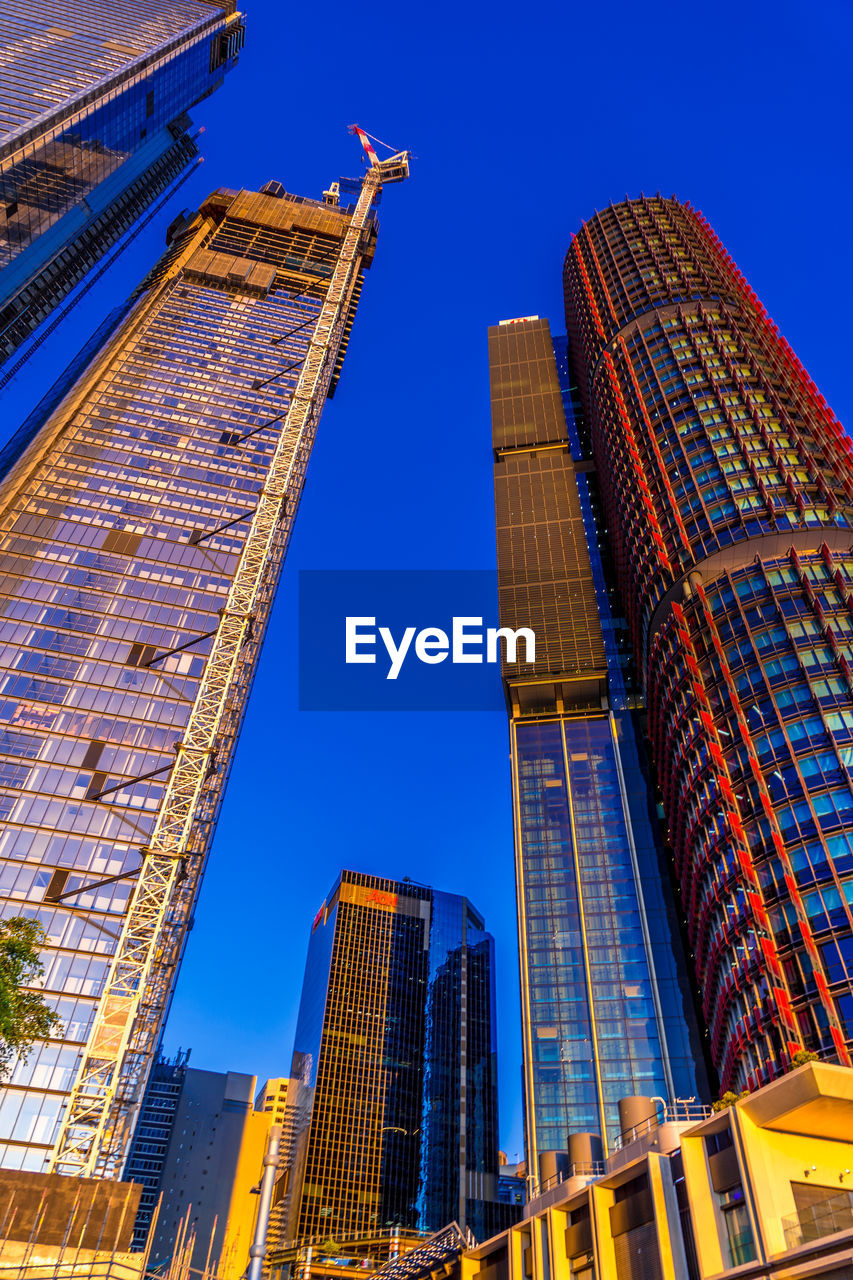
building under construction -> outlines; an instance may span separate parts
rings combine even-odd
[[[114,312],[1,455],[0,543],[4,556],[0,697],[2,914],[35,913],[47,932],[45,992],[63,1020],[63,1038],[37,1047],[9,1081],[0,1104],[0,1164],[13,1169],[113,1178],[121,1173],[135,1116],[168,1005],[325,398],[334,390],[376,234],[375,203],[381,184],[407,176],[406,154],[380,163],[362,135],[371,164],[346,206],[336,183],[320,202],[290,195],[275,181],[256,192],[220,189],[170,228],[167,251],[128,302]]]

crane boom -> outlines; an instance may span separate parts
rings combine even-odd
[[[406,151],[398,152],[383,160],[379,159],[369,137],[363,129],[354,124],[350,127],[350,131],[358,137],[370,163],[372,171],[377,172],[383,185],[404,180],[409,174],[410,153]]]
[[[365,131],[357,125],[352,125],[352,131],[358,138],[373,168],[379,168],[380,162],[369,138]]]

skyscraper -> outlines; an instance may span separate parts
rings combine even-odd
[[[481,1237],[491,1233],[502,1207],[497,1204],[498,1151],[493,939],[468,899],[413,884],[344,871],[318,912],[312,928],[295,1040],[287,1109],[296,1108],[294,1155],[287,1177],[287,1240],[390,1237],[395,1228],[434,1231],[455,1220]]]
[[[14,0],[4,11],[4,55],[0,86],[0,360],[6,359],[199,154],[186,110],[214,91],[234,64],[244,39],[244,23],[233,0],[115,0],[105,6],[90,0]]]
[[[172,1060],[159,1056],[151,1068],[123,1175],[124,1181],[139,1183],[142,1188],[133,1230],[131,1249],[138,1252],[144,1249],[154,1214],[163,1186],[163,1173],[188,1070],[189,1051],[179,1051]]]
[[[522,999],[526,1153],[531,1177],[540,1178],[543,1153],[566,1150],[569,1133],[597,1135],[606,1151],[619,1135],[618,1100],[631,1095],[695,1098],[708,1090],[686,966],[679,964],[678,923],[669,893],[638,725],[641,701],[621,640],[624,626],[612,598],[602,557],[590,461],[579,434],[568,376],[565,339],[552,341],[548,320],[528,316],[489,329],[500,621],[503,627],[532,627],[536,636],[535,663],[502,664],[510,721]]]
[[[702,215],[688,205],[656,196],[614,205],[589,220],[573,238],[565,261],[564,282],[571,352],[602,487],[620,588],[648,701],[654,750],[712,1048],[724,1088],[756,1085],[785,1070],[801,1046],[849,1064],[853,1030],[853,595],[851,442]]]
[[[64,1022],[64,1036],[37,1049],[5,1086],[0,1104],[1,1160],[17,1167],[42,1169],[52,1149],[55,1171],[113,1176],[120,1169],[174,981],[325,396],[337,380],[361,285],[375,246],[374,200],[385,175],[373,167],[362,181],[357,202],[343,209],[332,191],[324,203],[287,195],[277,182],[258,193],[216,190],[194,216],[173,225],[169,249],[130,301],[112,317],[7,448],[0,502],[0,546],[3,552],[0,700],[2,723],[2,911],[34,913],[47,930],[45,990]]]

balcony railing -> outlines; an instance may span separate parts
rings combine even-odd
[[[566,1168],[541,1181],[530,1180],[529,1189],[529,1199],[534,1199],[571,1178],[580,1177],[593,1178],[601,1176],[606,1172],[606,1165],[602,1160],[569,1164]]]
[[[695,1123],[708,1118],[713,1114],[712,1107],[698,1103],[678,1101],[672,1105],[658,1102],[656,1114],[623,1132],[614,1142],[614,1152],[618,1150],[662,1125],[668,1123]]]
[[[825,1199],[806,1207],[801,1208],[797,1213],[782,1218],[787,1250],[792,1249],[842,1231],[853,1230],[853,1191],[843,1191],[830,1195]]]

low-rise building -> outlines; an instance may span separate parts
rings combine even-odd
[[[853,1069],[814,1061],[767,1085],[720,1112],[686,1117],[649,1101],[648,1119],[629,1128],[599,1175],[570,1165],[562,1181],[530,1199],[522,1222],[461,1256],[461,1280],[805,1280],[850,1280],[853,1275]]]
[[[140,1206],[135,1225],[132,1249],[149,1249],[152,1266],[167,1266],[184,1250],[188,1264],[196,1268],[215,1267],[218,1280],[236,1280],[245,1272],[257,1216],[259,1186],[271,1124],[279,1123],[287,1084],[286,1078],[268,1082],[258,1094],[253,1110],[257,1082],[255,1076],[199,1070],[187,1066],[188,1054],[179,1054],[173,1061],[159,1060],[151,1073],[126,1174],[128,1181],[142,1183]]]

